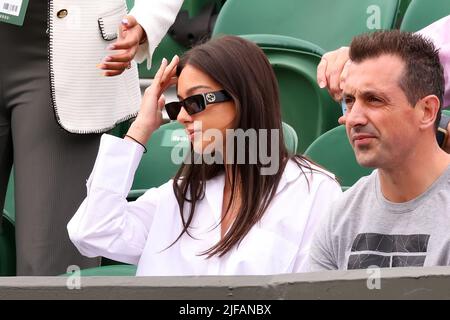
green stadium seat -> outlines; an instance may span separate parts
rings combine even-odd
[[[15,234],[14,225],[14,221],[11,220],[7,212],[3,211],[2,223],[0,227],[0,277],[7,276],[15,276],[16,274]]]
[[[181,149],[186,149],[189,145],[189,141],[183,126],[176,121],[163,125],[153,133],[150,140],[146,145],[148,152],[143,155],[139,166],[136,172],[130,196],[135,192],[141,193],[135,190],[144,190],[162,185],[175,175],[180,165],[175,163],[171,159],[171,154],[173,150],[181,152]]]
[[[345,189],[351,186],[362,177],[370,174],[373,169],[361,167],[356,161],[353,150],[348,140],[345,128],[345,126],[339,126],[325,133],[312,143],[309,148],[305,151],[304,155],[317,163],[336,175],[336,177],[341,184]]]
[[[411,1],[407,9],[400,28],[401,30],[406,31],[415,32],[446,16],[450,15],[450,0],[411,0]]]
[[[400,0],[400,4],[397,16],[395,25],[395,29],[399,29],[402,21],[404,17],[406,11],[411,1],[412,0]]]
[[[298,146],[298,137],[296,132],[293,127],[292,127],[288,124],[284,122],[283,123],[283,134],[287,150],[294,154],[297,152]]]
[[[340,1],[328,0],[284,0],[280,1],[260,0],[227,0],[219,14],[213,33],[214,37],[224,34],[240,35],[258,44],[267,55],[275,71],[279,84],[282,109],[282,119],[295,129],[299,137],[298,153],[303,152],[317,137],[336,126],[341,108],[331,98],[325,90],[321,90],[316,83],[316,69],[322,55],[327,51],[349,44],[354,35],[378,29],[390,29],[394,26],[401,0],[344,0]],[[379,25],[372,23],[374,9],[377,14]]]
[[[341,114],[341,107],[330,96],[327,91],[319,88],[316,82],[317,66],[324,52],[321,48],[309,42],[291,37],[275,35],[244,35],[243,37],[254,42],[263,49],[273,68],[277,78],[279,87],[282,113],[282,120],[294,128],[299,138],[297,152],[302,153],[317,137],[339,124],[337,120]]]
[[[4,206],[5,212],[3,213],[7,214],[9,219],[14,223],[15,221],[15,210],[14,189],[14,170],[11,170],[10,178],[8,184],[8,186],[5,198],[5,202]]]
[[[96,276],[135,276],[137,268],[135,265],[111,265],[109,266],[105,266],[87,269],[80,270],[80,276],[91,276],[89,277]],[[67,273],[60,276],[68,276],[72,275],[71,273]]]
[[[220,12],[214,28],[213,35],[224,34],[242,35],[247,34],[274,34],[283,35],[305,40],[316,44],[327,51],[333,50],[341,46],[348,45],[354,36],[366,32],[373,31],[377,28],[382,29],[390,29],[394,27],[400,3],[399,0],[283,0],[276,1],[269,0],[227,0]]]

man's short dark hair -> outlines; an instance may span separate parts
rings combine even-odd
[[[419,100],[428,95],[436,95],[439,99],[442,108],[445,83],[443,68],[439,59],[438,51],[432,42],[418,34],[396,30],[390,30],[388,31],[379,31],[358,36],[353,39],[350,48],[350,59],[354,62],[358,63],[371,58],[376,58],[384,54],[391,54],[399,57],[405,62],[405,69],[399,84],[411,105],[414,106]],[[436,127],[439,123],[440,119],[440,109],[436,121]]]

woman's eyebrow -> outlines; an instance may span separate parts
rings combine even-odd
[[[213,89],[210,86],[206,85],[198,85],[193,87],[192,87],[187,90],[185,94],[186,97],[191,96],[193,92],[199,89]],[[177,95],[179,99],[184,99],[179,95],[177,93]]]

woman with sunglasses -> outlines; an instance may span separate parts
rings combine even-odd
[[[263,52],[254,44],[238,37],[227,36],[210,41],[187,52],[180,61],[176,56],[169,65],[164,60],[151,86],[146,90],[140,111],[124,139],[103,134],[96,163],[87,184],[87,196],[68,226],[70,237],[81,253],[87,256],[102,256],[119,261],[138,265],[137,275],[254,275],[288,273],[304,271],[312,236],[323,212],[342,191],[331,174],[316,166],[301,156],[290,154],[284,144],[277,83],[273,70]],[[169,116],[184,125],[193,145],[189,158],[222,152],[224,163],[188,162],[183,164],[174,178],[160,187],[151,189],[134,202],[127,202],[126,198],[132,184],[134,174],[149,138],[161,123],[161,112],[164,107],[163,92],[175,82],[180,102],[168,104],[166,108]],[[246,157],[244,163],[237,161],[238,147],[234,146],[232,157],[228,148],[215,148],[211,153],[211,144],[220,147],[226,145],[235,129],[268,131],[269,138],[265,140],[258,134],[256,144],[269,149],[280,167],[272,174],[262,174],[267,165],[258,157],[256,164],[248,161],[253,146],[249,138],[244,149]],[[209,129],[223,133],[223,140],[200,139]],[[197,130],[196,123],[201,123],[201,130]]]

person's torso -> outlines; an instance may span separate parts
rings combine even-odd
[[[242,275],[291,273],[297,262],[298,253],[303,250],[306,229],[310,218],[310,212],[316,198],[315,191],[323,178],[335,183],[330,177],[317,173],[308,185],[305,178],[301,176],[293,182],[285,186],[275,197],[264,214],[262,220],[255,225],[238,245],[222,257],[215,256],[208,259],[202,253],[209,249],[219,242],[221,234],[220,220],[222,207],[224,175],[215,178],[207,182],[205,196],[202,200],[197,202],[195,214],[189,231],[192,236],[185,234],[176,242],[170,246],[178,236],[183,228],[177,202],[172,189],[172,182],[167,183],[160,192],[169,195],[166,199],[160,202],[151,227],[145,248],[139,262],[137,275]],[[324,195],[322,197],[331,197],[336,195]],[[340,188],[336,182],[336,189]]]
[[[379,187],[377,172],[368,177],[345,195],[345,201],[341,202],[339,214],[335,212],[331,226],[333,251],[336,253],[338,269],[363,269],[371,267],[402,267],[450,265],[450,200],[450,169],[447,170],[425,193],[409,202],[400,204],[391,203],[383,197]]]

